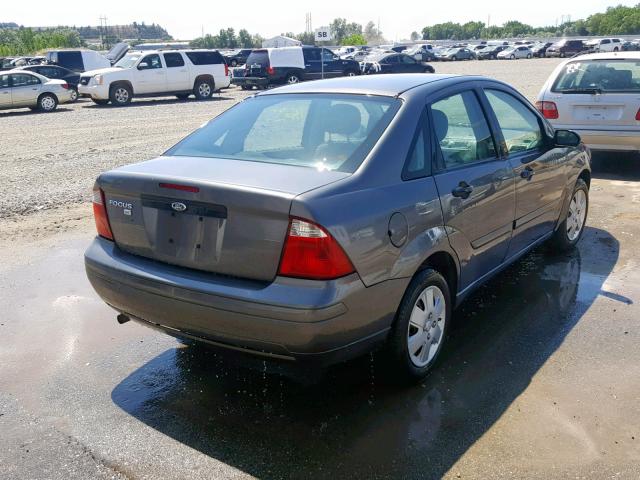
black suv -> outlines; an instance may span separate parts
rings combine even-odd
[[[548,47],[545,53],[545,57],[570,57],[585,50],[586,48],[584,44],[583,40],[572,40],[564,39]]]
[[[352,60],[342,59],[327,48],[308,46],[253,50],[247,59],[242,76],[234,76],[231,82],[247,90],[256,87],[261,88],[284,83],[293,84],[305,80],[311,80],[344,76],[355,76],[360,74],[359,62]]]
[[[253,50],[251,49],[241,49],[232,53],[227,55],[224,55],[227,65],[232,66],[230,67],[235,67],[239,65],[243,65],[246,63],[247,59]]]

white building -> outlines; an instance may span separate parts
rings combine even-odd
[[[272,38],[267,39],[262,42],[262,48],[276,48],[283,47],[300,46],[303,44],[298,40],[284,36],[276,36]]]

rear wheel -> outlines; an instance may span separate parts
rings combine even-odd
[[[125,106],[131,103],[133,94],[131,88],[127,85],[122,84],[118,84],[111,87],[110,92],[110,100],[113,105],[118,106]]]
[[[425,377],[435,363],[445,341],[452,312],[451,296],[447,282],[441,274],[432,269],[425,269],[417,274],[409,285],[400,305],[387,347],[390,371],[394,378],[398,378],[405,382],[414,383]]]
[[[300,82],[301,80],[299,74],[295,73],[288,73],[285,80],[287,84],[296,84]]]
[[[58,102],[56,96],[50,93],[46,93],[41,95],[38,99],[38,110],[45,112],[49,112],[53,111],[57,108]]]
[[[201,100],[206,100],[210,99],[213,94],[214,90],[213,83],[209,80],[203,79],[197,81],[194,87],[194,92],[196,99]]]
[[[559,225],[550,242],[555,250],[564,251],[571,250],[579,241],[583,233],[588,212],[589,196],[589,190],[587,185],[582,179],[578,179],[576,183],[566,216],[561,224]]]

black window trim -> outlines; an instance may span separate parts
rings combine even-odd
[[[433,170],[433,161],[429,160],[433,158],[434,153],[432,132],[432,128],[428,128],[430,115],[426,106],[420,115],[418,123],[411,142],[410,147],[404,162],[400,178],[404,181],[409,181],[428,177],[432,176]],[[414,172],[408,172],[409,163],[421,133],[423,134],[424,142],[424,151],[425,165],[422,171]]]

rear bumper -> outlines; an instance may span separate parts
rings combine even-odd
[[[233,77],[231,81],[232,84],[240,86],[255,86],[264,87],[270,84],[270,79],[265,77]]]
[[[640,131],[608,130],[595,130],[582,128],[570,125],[559,125],[553,124],[554,128],[559,129],[566,129],[574,131],[579,134],[585,144],[592,150],[613,151],[640,151]]]
[[[91,284],[103,300],[115,309],[149,326],[163,330],[173,336],[201,339],[218,346],[289,360],[310,360],[325,364],[338,362],[364,353],[385,339],[408,281],[404,279],[388,281],[366,288],[356,273],[337,280],[323,282],[277,277],[271,284],[224,277],[173,266],[125,253],[108,240],[97,237],[85,253],[86,272]]]

